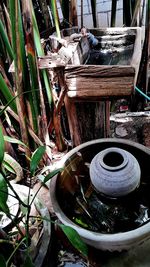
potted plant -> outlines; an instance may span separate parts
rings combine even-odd
[[[7,177],[6,164],[4,164],[5,146],[5,142],[1,127],[0,130],[0,202],[0,211],[4,213],[1,214],[1,221],[4,216],[9,219],[9,223],[6,225],[1,225],[0,230],[0,248],[2,247],[0,255],[0,266],[2,267],[15,266],[42,267],[44,263],[44,259],[47,253],[51,235],[51,222],[49,212],[45,206],[37,197],[38,192],[44,184],[61,170],[61,169],[54,170],[47,174],[44,174],[44,171],[37,171],[40,162],[46,151],[46,146],[40,146],[33,154],[30,160],[30,177],[37,175],[41,182],[41,186],[35,194],[31,188],[23,185],[11,183]],[[76,248],[86,256],[87,256],[87,248],[76,232],[70,227],[60,224],[61,228],[74,246]],[[15,206],[15,213],[11,208]],[[39,232],[38,239],[36,237],[38,230]],[[8,169],[11,170],[11,164]]]

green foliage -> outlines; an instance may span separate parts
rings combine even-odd
[[[16,114],[17,112],[16,102],[14,101],[16,97],[14,97],[12,93],[6,83],[2,75],[1,74],[0,72],[0,92],[3,96],[6,102],[4,104],[5,106],[8,102],[9,104],[9,105]]]
[[[9,209],[7,204],[8,194],[8,189],[6,180],[5,180],[3,175],[0,173],[0,210],[7,214],[9,213]]]
[[[5,146],[3,134],[2,127],[0,127],[0,165],[1,167],[4,157]]]
[[[33,154],[31,158],[30,167],[30,171],[32,176],[33,176],[35,172],[40,161],[45,153],[46,149],[46,147],[44,146],[42,146],[38,148]]]
[[[67,237],[73,246],[81,253],[86,257],[88,257],[88,250],[87,246],[82,240],[77,232],[72,227],[64,225],[61,224],[60,227]]]
[[[4,45],[5,46],[9,56],[12,61],[14,57],[13,51],[11,46],[6,32],[4,28],[4,26],[0,18],[0,34],[2,38]]]
[[[54,1],[51,1],[52,12],[55,24],[57,35],[58,38],[61,38],[59,24],[57,12],[56,0],[52,0]]]
[[[43,175],[39,175],[38,178],[41,182],[45,184],[52,178],[57,174],[63,171],[63,168],[59,168],[59,169],[54,170],[49,173],[49,174],[45,176]]]
[[[21,145],[25,147],[27,147],[23,142],[15,138],[12,138],[8,136],[4,136],[4,141],[15,144]]]

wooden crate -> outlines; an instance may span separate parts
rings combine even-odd
[[[39,58],[39,69],[49,69],[65,67],[65,79],[68,89],[65,99],[65,103],[69,125],[72,142],[76,146],[86,141],[103,137],[109,137],[109,130],[110,100],[116,98],[130,97],[133,91],[136,82],[141,56],[141,28],[117,28],[95,29],[90,29],[90,32],[98,38],[99,42],[98,47],[92,51],[100,52],[100,65],[97,59],[95,64],[88,64],[90,56],[91,50],[87,38],[81,38],[73,43],[70,37],[73,33],[79,33],[79,29],[76,28],[62,30],[62,37],[66,39],[67,43],[67,47],[63,47],[58,51],[57,55],[52,55],[47,57]],[[121,58],[121,60],[116,61],[116,56],[121,55],[124,53],[129,56]],[[106,53],[106,57],[102,54]],[[102,62],[101,57],[104,59]]]
[[[118,28],[96,29],[91,29],[90,32],[94,34],[98,38],[99,42],[99,51],[96,48],[97,54],[100,50],[100,54],[99,57],[103,57],[104,59],[102,63],[90,64],[86,63],[88,56],[90,52],[90,48],[88,44],[87,38],[81,38],[79,42],[73,44],[69,44],[69,48],[71,51],[71,45],[73,52],[67,65],[65,69],[66,79],[68,87],[68,97],[71,99],[76,99],[76,101],[84,100],[109,99],[116,97],[120,98],[121,97],[130,96],[133,91],[136,82],[141,56],[141,29],[137,27],[138,28]],[[115,65],[115,59],[116,57],[120,58],[117,63]],[[112,57],[112,60],[108,61],[108,57]],[[69,35],[69,29],[68,32]]]

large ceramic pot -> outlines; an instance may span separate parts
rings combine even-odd
[[[132,192],[139,186],[140,182],[141,172],[139,164],[135,157],[130,153],[126,150],[115,147],[111,147],[103,150],[96,155],[93,159],[90,165],[90,175],[91,181],[97,191],[111,197],[117,197],[124,196]]]
[[[127,140],[117,139],[113,139],[109,138],[105,139],[94,140],[83,144],[73,149],[62,159],[61,164],[59,162],[59,167],[63,167],[65,169],[61,175],[58,175],[51,180],[50,187],[50,194],[53,207],[56,214],[62,223],[69,226],[73,227],[79,234],[84,241],[91,246],[99,249],[113,251],[120,251],[129,249],[149,239],[150,239],[150,222],[148,222],[139,227],[129,231],[115,233],[111,234],[107,233],[107,234],[100,232],[96,232],[86,229],[81,226],[77,225],[66,213],[63,206],[62,200],[64,196],[60,194],[62,187],[65,192],[65,196],[67,196],[66,192],[70,191],[73,196],[76,191],[77,186],[72,179],[73,175],[72,174],[76,171],[80,172],[80,169],[83,167],[81,158],[84,159],[84,162],[90,165],[92,160],[96,155],[102,151],[111,147],[122,149],[132,154],[134,158],[135,158],[139,165],[137,165],[141,170],[141,183],[144,181],[149,182],[149,170],[150,154],[150,150],[142,145]],[[139,186],[139,179],[138,177],[135,187]],[[147,195],[149,196],[148,190]]]

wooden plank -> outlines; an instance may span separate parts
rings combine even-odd
[[[124,89],[120,90],[121,89],[116,89],[116,91],[115,92],[110,89],[110,90],[105,91],[107,90],[98,91],[94,92],[96,91],[91,92],[88,90],[89,91],[82,90],[84,91],[68,91],[67,96],[68,94],[68,97],[73,99],[73,98],[77,100],[80,99],[84,100],[85,99],[89,99],[89,101],[93,99],[93,100],[98,98],[98,97],[102,99],[103,98],[121,97],[126,96],[130,96],[132,91],[131,89],[127,89],[126,92]],[[132,88],[133,90],[133,87]]]
[[[108,78],[84,78],[80,77],[78,78],[73,78],[68,80],[68,78],[66,81],[68,86],[68,90],[71,91],[81,91],[86,90],[92,92],[95,90],[106,90],[106,91],[111,89],[113,90],[125,88],[123,89],[129,88],[133,85],[134,77],[124,77]]]
[[[102,65],[81,65],[77,66],[73,65],[67,65],[65,69],[65,74],[67,79],[77,77],[99,77],[97,78],[104,77],[121,77],[132,76],[135,74],[135,70],[134,67],[130,66],[124,66],[112,65],[114,66],[108,65],[110,66]]]

